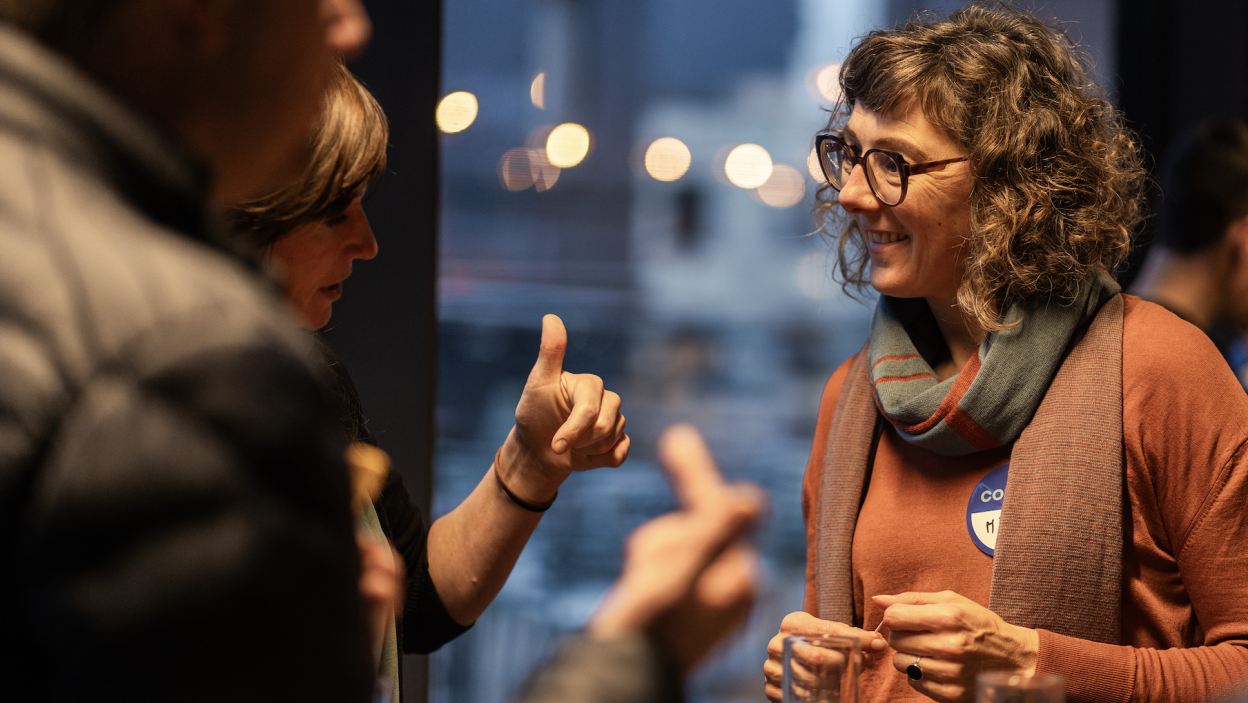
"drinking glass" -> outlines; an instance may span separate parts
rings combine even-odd
[[[784,639],[783,660],[783,703],[857,703],[859,677],[862,666],[862,656],[859,641],[855,638],[831,636],[792,636]]]
[[[1030,676],[1018,671],[998,671],[979,674],[977,681],[977,703],[1064,703],[1064,678],[1056,674]]]

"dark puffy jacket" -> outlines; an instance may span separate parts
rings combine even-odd
[[[358,563],[342,459],[343,439],[308,359],[305,337],[288,323],[271,291],[247,264],[227,253],[204,200],[206,180],[190,159],[52,54],[0,23],[0,699],[16,701],[361,701],[369,699],[372,668],[367,628],[358,594]]]

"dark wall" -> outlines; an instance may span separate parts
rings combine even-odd
[[[1175,137],[1204,118],[1218,116],[1248,118],[1248,4],[1240,0],[1120,0],[1118,11],[1118,99],[1125,116],[1140,134],[1156,178],[1158,167]],[[1140,244],[1132,258],[1135,265],[1128,268],[1121,279],[1129,285],[1154,233],[1155,220],[1148,221],[1142,230]],[[1153,213],[1161,194],[1153,192]]]
[[[368,50],[351,67],[370,88],[390,118],[391,132],[388,173],[380,187],[364,204],[380,246],[377,259],[356,263],[355,273],[345,284],[344,298],[336,304],[328,337],[353,374],[372,430],[393,459],[415,501],[429,514],[436,372],[436,306],[438,167],[438,139],[434,117],[439,91],[441,48],[441,0],[364,0],[373,20],[374,34]],[[408,656],[404,663],[405,702],[416,703],[426,700],[427,668],[425,657]]]

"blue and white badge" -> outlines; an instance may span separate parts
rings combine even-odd
[[[972,540],[979,549],[989,556],[994,556],[996,539],[1001,527],[1001,511],[1008,475],[1009,464],[1006,463],[990,471],[976,486],[969,500],[966,513],[967,526]]]

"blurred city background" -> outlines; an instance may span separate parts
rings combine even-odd
[[[433,504],[435,517],[455,507],[477,483],[512,424],[516,400],[536,354],[542,314],[560,314],[571,335],[565,369],[597,374],[622,395],[634,452],[624,467],[571,477],[535,535],[502,594],[471,631],[431,657],[429,697],[436,703],[505,702],[564,634],[581,626],[617,573],[623,539],[635,525],[674,506],[652,451],[658,432],[671,421],[690,420],[705,432],[728,478],[755,481],[774,497],[770,518],[756,538],[766,575],[762,595],[750,620],[691,682],[692,701],[761,701],[764,648],[785,613],[801,608],[805,546],[799,497],[823,382],[866,338],[872,301],[851,301],[831,279],[832,253],[811,215],[817,176],[807,157],[836,97],[836,69],[855,37],[908,17],[916,5],[896,0],[445,0],[443,5],[438,314],[439,342]],[[1114,76],[1114,3],[1107,0],[1037,3],[1037,13],[1060,18],[1094,58],[1101,78]]]

